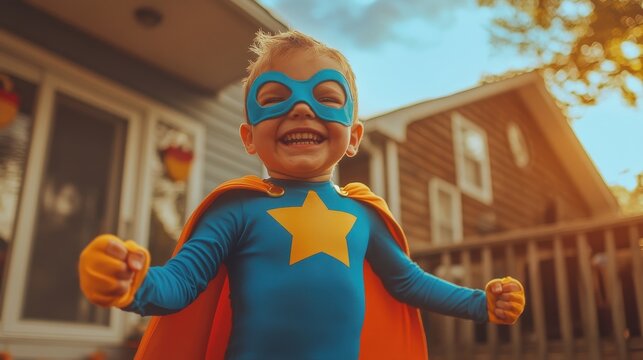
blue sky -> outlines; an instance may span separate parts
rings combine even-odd
[[[331,0],[327,1],[303,0],[261,0],[262,4],[291,27],[311,35],[344,53],[349,60],[356,74],[360,100],[360,116],[364,118],[416,102],[447,95],[476,86],[483,75],[500,74],[511,69],[523,69],[535,65],[535,61],[518,54],[514,50],[496,48],[490,44],[488,30],[493,13],[491,9],[477,7],[474,0]],[[595,107],[573,109],[576,119],[572,123],[573,129],[605,180],[610,185],[620,184],[631,190],[636,186],[636,174],[643,172],[643,100],[637,108],[628,107],[617,94],[606,94]]]

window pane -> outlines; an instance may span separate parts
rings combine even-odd
[[[179,237],[186,218],[186,199],[191,166],[193,159],[194,137],[184,131],[163,122],[158,122],[155,131],[155,148],[156,152],[152,166],[153,188],[152,205],[150,223],[149,249],[153,266],[163,264],[169,259]]]
[[[451,223],[453,216],[452,198],[450,194],[446,192],[442,191],[438,191],[439,208],[441,213],[439,215],[443,222]]]
[[[467,157],[471,157],[481,162],[484,158],[486,153],[485,144],[482,134],[472,130],[464,130],[464,136],[465,154]]]
[[[450,224],[446,224],[442,223],[441,225],[440,223],[440,243],[443,244],[448,244],[453,243],[454,237],[454,233],[453,229]]]
[[[3,288],[5,269],[9,262],[9,251],[13,238],[21,190],[24,178],[24,173],[33,126],[33,108],[35,99],[36,85],[11,76],[10,80],[14,84],[11,92],[16,94],[19,99],[19,109],[15,118],[4,127],[0,128],[0,288]]]
[[[80,292],[76,267],[80,251],[92,238],[101,233],[117,231],[117,224],[125,141],[127,126],[126,120],[65,95],[57,94],[46,160],[39,198],[22,317],[28,319],[82,322],[108,325],[109,310],[89,304]]]
[[[482,180],[482,167],[481,163],[469,157],[465,157],[464,162],[464,170],[465,174],[464,175],[467,182],[481,189],[483,187]]]

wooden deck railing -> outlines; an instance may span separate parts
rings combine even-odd
[[[482,288],[487,280],[506,275],[516,277],[524,283],[527,294],[527,305],[522,319],[514,326],[479,325],[472,322],[426,313],[427,334],[431,359],[621,359],[643,359],[643,267],[642,262],[643,215],[626,217],[594,219],[506,232],[485,237],[468,238],[457,244],[421,249],[416,246],[412,256],[425,269],[464,286]]]

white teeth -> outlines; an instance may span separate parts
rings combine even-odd
[[[284,136],[282,141],[287,144],[291,144],[295,143],[300,144],[316,144],[322,142],[323,138],[317,134],[309,132],[298,132],[296,133],[291,133]]]

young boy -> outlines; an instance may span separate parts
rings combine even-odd
[[[346,59],[338,52],[297,31],[270,36],[259,32],[253,48],[258,57],[249,67],[245,86],[247,123],[241,125],[240,134],[247,153],[259,155],[271,177],[265,181],[251,176],[225,183],[213,191],[195,211],[185,227],[174,257],[161,267],[149,267],[149,254],[132,241],[124,242],[112,235],[99,236],[82,252],[79,265],[81,288],[90,300],[102,306],[114,306],[143,315],[163,315],[152,320],[138,350],[137,359],[358,359],[427,359],[425,339],[417,307],[459,317],[504,324],[514,323],[525,308],[522,284],[510,278],[491,280],[485,291],[462,288],[427,274],[409,259],[406,241],[383,201],[361,184],[351,184],[341,189],[330,181],[333,169],[342,157],[356,155],[364,127],[357,119],[357,95],[354,76]]]

